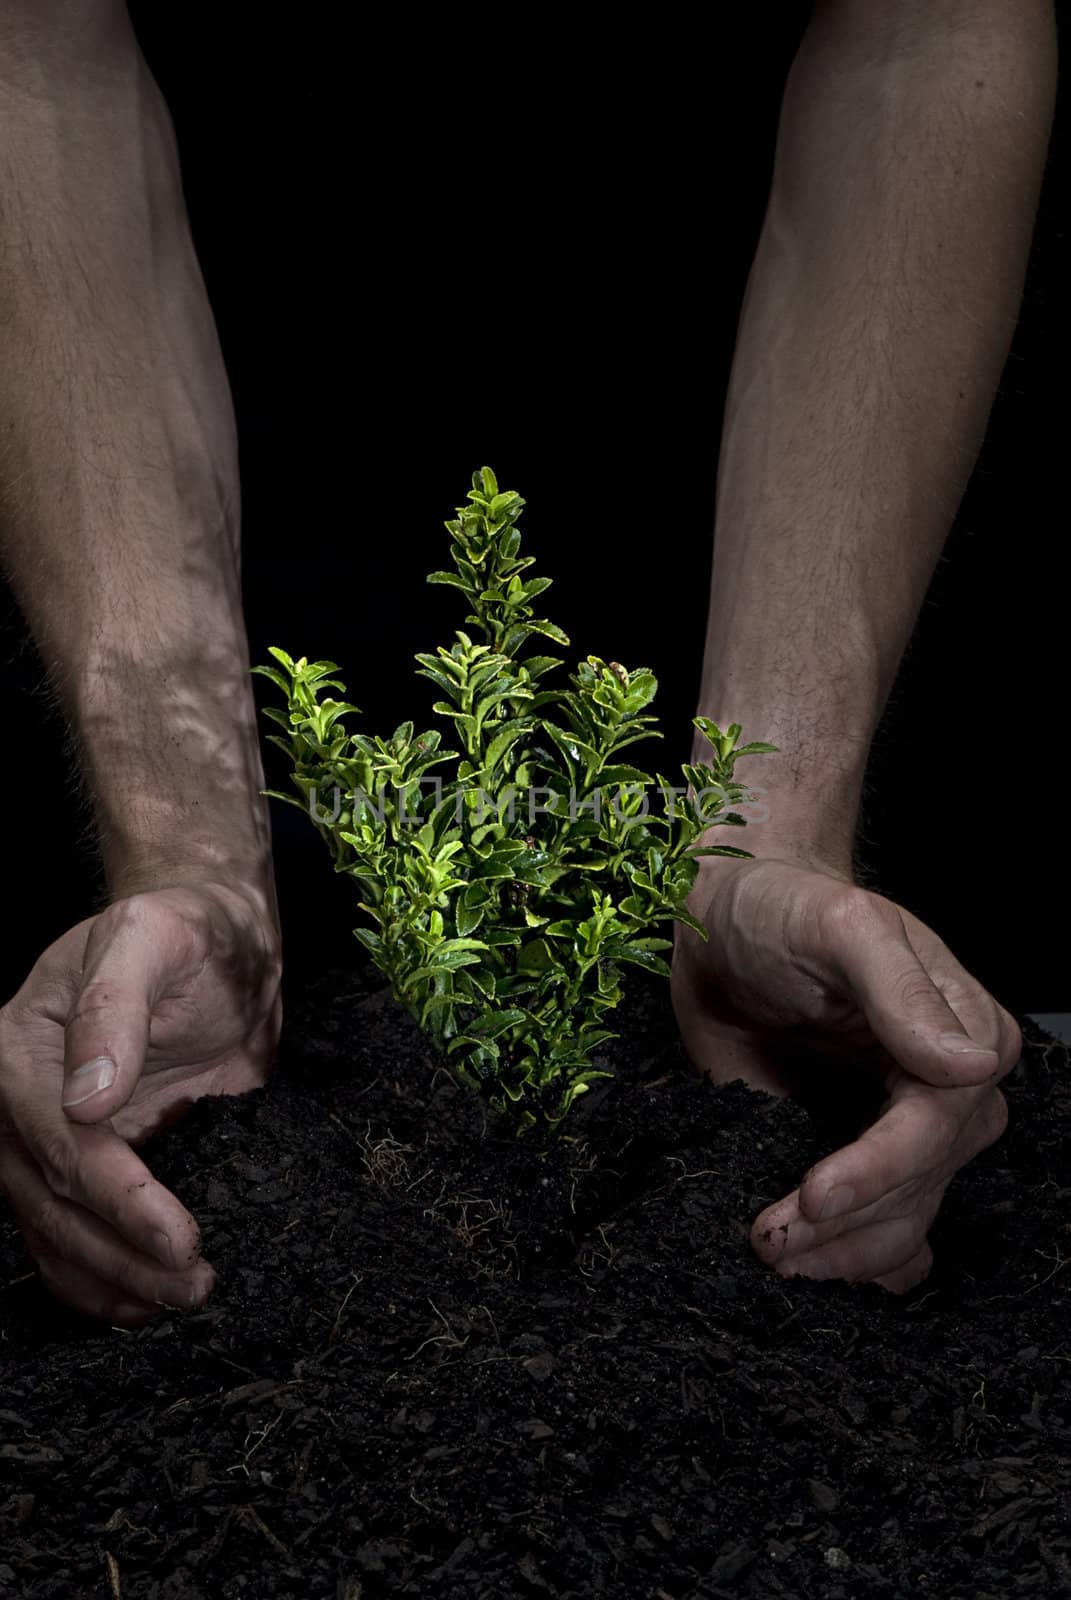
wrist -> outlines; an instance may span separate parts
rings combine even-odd
[[[190,785],[171,794],[155,786],[144,790],[131,778],[129,788],[96,795],[96,833],[109,895],[115,899],[156,889],[214,883],[242,895],[276,916],[269,818],[260,791],[236,793],[214,792],[211,773],[205,772],[202,790]]]
[[[854,882],[854,828],[846,828],[841,820],[798,812],[792,819],[784,814],[762,821],[752,820],[744,827],[714,826],[699,841],[702,846],[726,846],[747,851],[755,860],[785,860],[850,882]],[[738,857],[703,856],[698,858],[701,880],[713,881],[735,868],[747,867],[748,861]]]
[[[98,665],[83,669],[71,704],[78,754],[92,800],[98,842],[109,894],[117,898],[161,888],[207,883],[231,885],[275,913],[270,826],[244,632],[220,625],[201,632],[185,626],[181,638],[161,642],[145,661],[127,661],[108,674]]]
[[[145,861],[129,865],[108,881],[108,903],[169,890],[185,890],[210,899],[223,909],[231,920],[259,927],[272,945],[279,944],[279,924],[277,898],[270,860],[254,869],[252,864],[238,872],[213,872],[207,863],[188,859],[182,862]]]
[[[776,751],[745,757],[733,777],[745,790],[743,799],[727,809],[744,818],[745,826],[714,825],[699,839],[703,846],[726,846],[746,850],[756,857],[787,859],[851,879],[865,764],[859,761],[858,751],[845,751],[840,759],[830,753],[828,763],[820,772],[798,758],[797,743],[785,739]],[[777,743],[760,719],[755,719],[737,742],[746,743],[753,737]],[[697,737],[693,750],[693,763],[703,764],[711,753],[706,739]],[[700,857],[700,862],[729,862],[733,857]]]

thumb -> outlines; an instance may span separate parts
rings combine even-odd
[[[161,977],[160,945],[141,928],[135,931],[130,918],[102,913],[87,942],[83,974],[65,1029],[63,1107],[71,1121],[95,1123],[109,1118],[130,1098],[143,1070],[148,1043],[151,1015]]]
[[[969,1034],[913,948],[896,906],[871,897],[851,927],[842,926],[838,952],[842,978],[866,1017],[873,1035],[906,1072],[938,1087],[964,1087],[988,1082],[1000,1068],[999,1052]],[[965,991],[982,988],[947,953]]]

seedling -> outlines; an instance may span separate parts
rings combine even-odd
[[[276,667],[257,666],[286,696],[287,709],[266,708],[283,732],[269,737],[287,753],[299,797],[268,791],[307,810],[333,855],[335,870],[353,880],[369,924],[355,931],[397,996],[430,1035],[454,1076],[518,1129],[559,1124],[576,1098],[607,1071],[593,1065],[594,1052],[615,1034],[604,1025],[621,998],[621,968],[628,963],[667,976],[665,925],[677,920],[706,933],[684,906],[703,855],[750,856],[747,850],[698,842],[712,825],[744,825],[734,807],[747,793],[733,778],[736,759],[776,748],[760,742],[739,747],[740,726],[693,719],[712,748],[708,763],[681,766],[685,784],[674,786],[622,760],[626,748],[660,735],[650,710],[657,686],[653,673],[589,655],[561,688],[545,686],[561,658],[525,651],[531,640],[569,645],[560,627],[535,615],[533,603],[552,580],[528,575],[534,558],[521,555],[517,521],[526,503],[485,468],[474,474],[467,502],[447,524],[453,570],[432,572],[427,581],[460,590],[470,611],[450,646],[418,655],[419,673],[440,692],[431,709],[449,723],[456,748],[444,748],[439,728],[415,734],[413,721],[403,722],[388,740],[349,730],[344,719],[355,714],[334,662],[296,660],[273,646]]]

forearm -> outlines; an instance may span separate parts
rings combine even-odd
[[[6,134],[0,156],[0,314],[5,332],[0,373],[0,554],[72,725],[93,796],[109,888],[116,894],[205,876],[255,884],[271,904],[269,841],[240,597],[238,459],[228,386],[186,219],[169,116],[136,48],[122,5],[44,5],[45,23],[35,34],[0,30],[0,101]],[[53,35],[46,14],[66,12]]]
[[[992,0],[936,0],[929,5],[819,4],[787,83],[769,206],[742,313],[722,440],[710,614],[700,712],[781,748],[744,766],[740,775],[766,787],[770,822],[755,825],[744,843],[753,850],[794,836],[840,863],[848,863],[870,741],[979,448],[1017,315],[1052,114],[1056,32],[1047,5],[1031,0],[1010,7]]]

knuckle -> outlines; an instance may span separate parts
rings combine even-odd
[[[34,1153],[46,1183],[54,1195],[63,1199],[70,1199],[75,1190],[77,1162],[76,1155],[69,1141],[54,1132],[46,1132],[38,1137],[35,1143]]]
[[[61,1199],[51,1193],[39,1202],[24,1230],[32,1253],[36,1256],[47,1253],[62,1253],[68,1230],[68,1215]]]
[[[913,1011],[926,1005],[933,1005],[935,997],[935,987],[927,972],[913,968],[898,976],[893,982],[891,996],[893,1003],[904,1011]]]
[[[106,979],[92,979],[82,988],[69,1015],[68,1025],[76,1024],[93,1020],[112,1008],[117,994],[117,988]]]
[[[113,1286],[134,1299],[155,1300],[160,1292],[151,1280],[152,1276],[151,1269],[145,1269],[126,1254],[117,1254],[108,1271],[108,1279]]]
[[[192,959],[204,946],[209,920],[206,912],[195,896],[172,890],[139,892],[115,902],[100,914],[94,927],[87,956],[87,966],[110,948],[128,949],[150,939],[165,942],[180,961]]]
[[[962,1103],[957,1104],[953,1094],[944,1098],[931,1097],[927,1106],[928,1143],[932,1159],[943,1162],[951,1153],[962,1136],[965,1118],[970,1113],[965,1111]]]
[[[856,939],[876,928],[890,926],[890,913],[896,915],[891,906],[873,893],[856,885],[844,884],[830,891],[820,909],[819,916],[823,932],[832,939],[843,942]]]

